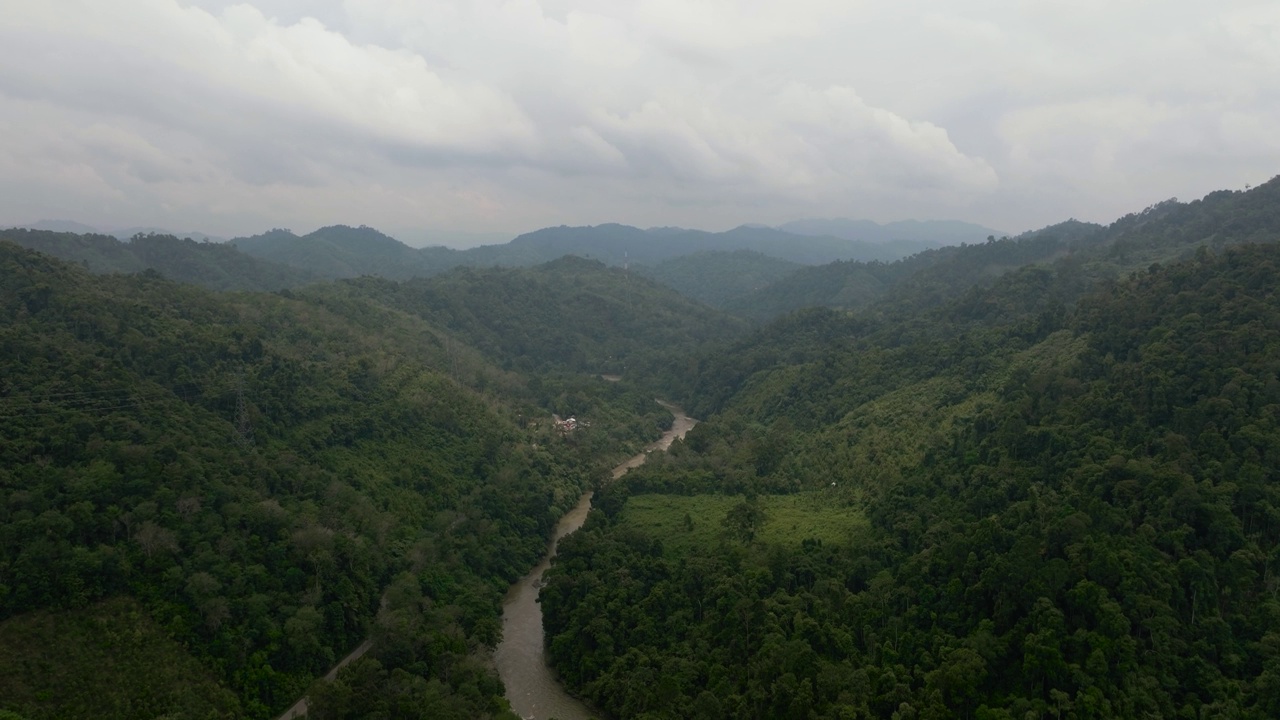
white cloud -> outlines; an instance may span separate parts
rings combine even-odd
[[[368,0],[132,1],[125,3],[0,0],[0,175],[4,175],[0,220],[29,220],[35,214],[123,224],[159,224],[165,216],[214,232],[244,232],[282,223],[301,228],[331,222],[366,222],[375,226],[525,229],[544,224],[606,221],[717,226],[814,214],[857,214],[876,218],[960,216],[1013,230],[1075,216],[1104,220],[1159,198],[1266,180],[1280,158],[1272,127],[1280,120],[1280,9],[1265,1],[1083,0],[1028,3],[1017,0],[791,0]]]
[[[643,32],[680,45],[711,51],[736,50],[796,39],[802,40],[819,35],[829,23],[856,12],[860,3],[849,0],[792,0],[785,2],[770,0],[641,0],[629,16]]]

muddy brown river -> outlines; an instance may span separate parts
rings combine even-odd
[[[537,602],[542,575],[549,567],[560,539],[581,527],[591,506],[592,492],[582,494],[576,506],[559,520],[545,558],[509,590],[503,606],[503,639],[495,650],[494,659],[512,709],[525,720],[588,720],[595,716],[585,704],[567,694],[555,677],[545,658],[541,607]],[[675,438],[683,436],[697,423],[677,407],[663,403],[676,416],[673,425],[661,438],[613,470],[614,479],[644,462],[649,452],[658,449],[666,450]]]

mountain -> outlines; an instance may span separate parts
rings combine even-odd
[[[14,229],[23,229],[38,230],[62,233],[95,234],[101,233],[98,229],[78,222],[66,220],[43,220],[29,225],[21,225],[13,226]]]
[[[516,233],[498,232],[482,232],[448,231],[417,229],[406,229],[392,232],[393,236],[410,246],[418,248],[440,246],[456,249],[467,249],[487,245],[505,244],[514,237]]]
[[[570,254],[592,257],[614,265],[621,265],[629,261],[652,265],[674,257],[700,252],[727,252],[746,250],[801,264],[817,264],[846,259],[875,260],[893,260],[915,251],[912,247],[901,248],[829,237],[810,237],[759,226],[743,226],[719,233],[673,228],[645,230],[623,225],[603,225],[591,227],[569,227],[547,228],[517,237],[507,247],[540,256]]]
[[[890,297],[897,297],[916,310],[953,298],[973,287],[989,284],[1004,273],[1030,264],[1047,262],[1105,240],[1100,226],[1071,221],[1013,238],[992,239],[979,244],[942,247],[928,250],[894,262],[839,262],[800,269],[725,305],[724,309],[740,316],[759,320],[767,319],[806,307],[863,308]]]
[[[655,265],[670,259],[696,253],[750,251],[798,264],[818,264],[844,259],[892,261],[916,250],[916,245],[875,243],[796,235],[769,228],[746,226],[720,233],[672,228],[644,230],[629,226],[613,224],[596,226],[547,228],[521,235],[507,243],[456,250],[442,247],[412,248],[369,227],[330,226],[299,237],[284,229],[230,241],[243,252],[330,278],[346,278],[372,274],[394,279],[430,276],[457,267],[527,267],[570,255],[597,260],[613,266],[636,264]]]
[[[989,285],[1005,273],[1033,264],[1048,265],[1061,260],[1080,265],[1088,277],[1079,287],[1158,264],[1187,257],[1201,246],[1217,249],[1245,242],[1274,242],[1280,235],[1280,220],[1273,209],[1280,203],[1280,180],[1274,180],[1247,191],[1220,191],[1186,204],[1172,199],[1128,215],[1107,226],[1071,220],[1009,238],[931,249],[894,262],[841,262],[800,269],[721,307],[744,318],[768,319],[805,307],[858,308],[898,297],[896,313],[901,317],[955,298],[974,287]]]
[[[651,280],[596,261],[570,256],[531,268],[458,268],[444,274],[397,283],[374,277],[346,281],[340,286],[444,327],[506,368],[526,372],[563,371],[651,378],[665,370],[667,359],[689,354],[705,343],[728,341],[741,335],[747,329],[740,321],[692,301]]]
[[[369,274],[395,279],[431,276],[458,267],[527,267],[570,255],[592,259],[616,266],[639,265],[656,266],[665,261],[692,254],[748,251],[796,264],[815,265],[838,261],[890,262],[934,246],[934,242],[898,238],[866,240],[797,234],[767,227],[746,225],[720,233],[674,228],[641,229],[624,225],[611,224],[596,226],[547,228],[518,236],[506,244],[485,245],[459,250],[439,246],[415,248],[370,227],[328,226],[301,236],[280,228],[254,236],[234,238],[229,244],[247,255],[298,270],[298,278],[351,278]],[[101,248],[80,251],[94,255],[92,267],[115,271],[138,271],[152,267],[126,258],[104,263]],[[131,239],[136,235],[167,237],[172,233],[154,233],[148,228],[128,228],[115,233],[121,239]],[[232,281],[217,281],[228,287],[269,287],[261,282],[236,284]],[[716,300],[724,303],[741,294],[736,290]],[[198,240],[219,240],[196,232],[191,236]],[[933,229],[923,233],[941,236],[943,230]],[[775,271],[768,271],[768,278],[781,277]],[[288,285],[282,277],[274,286]],[[150,268],[169,274],[163,266]],[[91,258],[61,255],[76,260]],[[752,288],[761,284],[751,279]]]
[[[636,265],[633,271],[674,289],[682,295],[714,307],[723,309],[755,291],[773,284],[806,266],[748,250],[703,252],[667,259],[653,266]]]
[[[13,226],[13,229],[39,230],[52,232],[97,235],[110,235],[122,241],[128,241],[136,235],[159,235],[193,239],[202,242],[225,242],[225,238],[198,232],[176,232],[163,228],[152,226],[144,226],[123,228],[107,231],[78,222],[66,220],[42,220],[36,223]]]
[[[838,261],[889,262],[944,244],[962,241],[979,226],[943,222],[917,223],[913,221],[880,226],[868,221],[798,221],[778,229],[751,224],[718,233],[667,227],[644,230],[614,223],[596,226],[546,228],[518,236],[507,243],[476,246],[461,251],[439,246],[415,248],[367,226],[330,225],[302,236],[280,229],[229,241],[243,253],[302,271],[306,277],[341,278],[375,275],[396,279],[428,276],[457,267],[521,267],[544,263],[568,254],[593,259],[617,266],[636,264],[651,266],[688,254],[748,251],[798,264],[815,265]],[[157,228],[139,227],[120,229],[111,234],[124,242],[137,235],[189,237],[197,241],[219,242],[223,239],[201,233],[177,234]],[[95,228],[65,221],[42,221],[50,231],[100,234]],[[132,270],[147,269],[122,262]]]
[[[240,251],[259,258],[301,269],[321,277],[332,278],[354,277],[367,274],[404,277],[420,264],[421,253],[371,228],[366,227],[330,226],[299,237],[288,230],[276,229],[256,236],[234,239],[229,242]]]
[[[778,230],[800,235],[833,237],[870,242],[906,242],[915,244],[917,251],[930,247],[982,242],[989,237],[1001,237],[1006,234],[980,225],[958,221],[933,221],[903,220],[882,225],[872,221],[841,218],[827,219],[803,219],[779,225]]]
[[[1279,180],[1249,192],[1215,193],[1192,203],[1161,203],[1100,230],[1069,222],[1042,237],[942,259],[925,269],[937,274],[859,309],[797,311],[698,358],[685,404],[705,419],[682,442],[599,492],[586,526],[561,544],[541,597],[549,658],[568,688],[613,715],[696,717],[1235,717],[1256,720],[1280,715],[1280,679],[1271,646],[1280,633],[1274,573],[1280,531],[1276,408],[1280,406],[1280,211]],[[1062,250],[961,290],[943,280],[1044,253],[1051,234]]]
[[[927,250],[901,261],[847,261],[793,269],[741,247],[640,266],[628,248],[642,239],[746,243],[785,235],[763,227],[697,235],[681,229],[569,229],[470,254],[441,249],[433,260],[369,228],[332,228],[300,238],[281,230],[254,243],[347,272],[419,261],[431,274],[403,281],[367,275],[264,293],[217,293],[147,272],[103,275],[0,240],[0,714],[46,717],[274,717],[353,646],[370,639],[370,653],[344,669],[314,710],[321,717],[512,718],[486,654],[500,632],[502,595],[541,556],[556,520],[587,487],[596,488],[584,529],[562,541],[541,593],[547,655],[559,680],[610,717],[1225,718],[1280,717],[1280,483],[1280,177],[1255,189],[1159,203],[1104,227],[1070,220],[1023,236]],[[704,272],[777,272],[781,315],[751,327],[640,274],[661,266],[675,284],[700,264]],[[47,233],[94,262],[214,258],[204,244],[146,235],[133,241]],[[676,399],[702,423],[618,481],[606,482],[611,462],[655,436],[668,415],[651,398]],[[534,261],[585,242],[634,261],[630,270],[574,256]],[[530,267],[444,267],[459,257],[497,265],[505,253]],[[553,430],[553,414],[591,418],[580,434]],[[729,299],[742,286],[714,274],[704,289]]]
[[[593,374],[654,344],[695,352],[702,336],[725,332],[723,318],[648,281],[578,259],[529,270],[462,271],[410,287],[373,277],[267,293],[215,293],[148,273],[100,275],[0,240],[0,576],[0,712],[43,717],[276,717],[351,648],[372,637],[374,650],[352,667],[372,694],[361,710],[394,707],[397,718],[509,718],[500,683],[481,656],[498,638],[504,589],[537,561],[558,517],[615,462],[656,437],[671,415],[628,379],[609,383]],[[590,427],[567,437],[553,429],[552,412],[590,420]],[[514,315],[528,339],[513,336],[506,317]],[[501,366],[539,367],[540,373],[518,373]]]
[[[109,234],[123,241],[127,241],[138,235],[154,235],[171,236],[194,240],[198,242],[221,243],[226,242],[227,238],[194,231],[184,232],[176,232],[163,228],[151,226],[140,226],[113,230]]]
[[[0,239],[71,262],[78,263],[95,273],[134,273],[151,270],[177,281],[195,284],[216,290],[272,290],[300,285],[318,279],[312,273],[255,258],[239,252],[232,246],[177,238],[170,235],[136,235],[128,243],[104,234],[88,234],[18,229],[0,231]]]

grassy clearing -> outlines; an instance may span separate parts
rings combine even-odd
[[[209,719],[241,716],[241,709],[233,693],[220,687],[209,671],[161,630],[131,598],[115,598],[78,610],[55,612],[39,611],[10,618],[0,624],[0,709],[13,711],[30,720],[49,718],[126,718]]]
[[[728,511],[744,499],[740,496],[708,495],[685,496],[647,493],[629,498],[620,518],[621,526],[640,530],[662,540],[667,553],[674,555],[705,551],[716,546],[728,536],[722,524]],[[807,538],[819,539],[825,544],[846,544],[855,539],[867,523],[860,509],[833,503],[834,496],[824,491],[790,495],[760,496],[759,501],[767,517],[757,536],[759,543],[798,546]]]

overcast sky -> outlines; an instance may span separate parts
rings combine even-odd
[[[11,224],[57,217],[102,226],[154,225],[233,236],[287,226],[301,233],[329,223],[368,224],[395,234],[409,228],[518,232],[549,225],[615,222],[725,229],[748,221],[774,224],[802,217],[964,219],[1014,233],[1073,217],[1104,222],[1174,195],[1187,201],[1217,188],[1244,189],[1280,172],[1280,1],[1178,0],[479,0],[473,2],[420,0],[0,0],[0,222]]]

